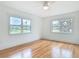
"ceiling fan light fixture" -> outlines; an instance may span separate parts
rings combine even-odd
[[[46,10],[50,7],[47,6],[43,6],[43,9]]]
[[[53,3],[56,1],[44,1],[43,5],[43,9],[46,10],[48,10],[52,2]]]
[[[43,5],[43,9],[46,10],[49,8],[49,4],[51,4],[47,1],[45,1]]]

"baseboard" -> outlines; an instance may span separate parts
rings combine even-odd
[[[68,44],[77,45],[79,46],[79,44],[72,43],[63,41],[52,40],[43,38],[40,40],[45,40],[57,42],[62,43]]]

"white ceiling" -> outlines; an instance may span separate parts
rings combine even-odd
[[[43,1],[10,1],[12,2],[8,1],[4,1],[6,2],[1,2],[2,4],[12,8],[14,8],[21,11],[30,13],[41,17],[46,17],[50,16],[57,15],[70,12],[77,11],[79,10],[79,1],[56,1],[53,3],[51,2],[50,8],[48,10],[44,10],[42,4],[43,6]]]

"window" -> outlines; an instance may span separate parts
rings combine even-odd
[[[51,31],[54,32],[56,32],[67,33],[71,33],[72,31],[72,19],[68,18],[64,19],[54,20],[52,22]]]
[[[30,24],[30,20],[24,19],[17,17],[10,17],[10,29],[9,33],[12,34],[16,34],[25,33],[29,33],[30,31],[31,25]]]
[[[21,33],[21,18],[14,17],[10,17],[10,34],[17,34]]]
[[[29,29],[31,28],[30,25],[30,20],[23,19],[23,33],[28,33],[32,30]]]

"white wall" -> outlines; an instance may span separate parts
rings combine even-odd
[[[41,29],[41,18],[30,14],[19,11],[8,7],[2,6],[0,4],[0,50],[11,47],[21,44],[31,42],[37,40],[39,40],[41,36],[41,31],[40,33]],[[28,34],[24,34],[14,35],[9,35],[8,31],[9,29],[9,16],[19,16],[25,18],[30,18],[32,23],[31,25],[32,27],[32,32]]]
[[[42,30],[43,34],[42,32],[43,36],[41,37],[47,39],[52,40],[61,41],[68,42],[72,43],[79,44],[79,11],[75,12],[74,12],[66,14],[58,15],[49,17],[43,18],[43,30],[42,28],[43,32]],[[71,17],[73,20],[73,26],[72,24],[73,28],[73,33],[70,34],[66,33],[51,33],[50,30],[50,26],[51,20],[63,18],[64,17]]]

